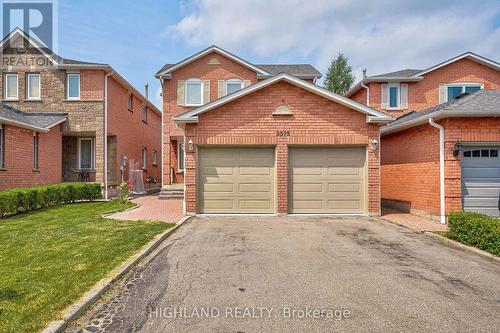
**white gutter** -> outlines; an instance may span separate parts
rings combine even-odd
[[[364,84],[362,80],[360,83],[362,88],[366,89],[367,93],[367,97],[366,106],[370,107],[370,91],[369,87]]]
[[[434,122],[433,118],[429,118],[429,124],[435,128],[439,129],[439,139],[440,161],[440,220],[441,224],[446,224],[445,196],[445,178],[444,171],[445,173],[444,165],[445,161],[444,157],[445,153],[444,148],[445,150],[444,135],[444,127]]]
[[[104,81],[105,86],[104,93],[105,94],[104,99],[104,139],[103,137],[104,145],[104,199],[108,201],[108,160],[107,162],[108,153],[107,145],[108,127],[108,77],[114,74],[114,70],[109,73],[105,74],[105,83]]]

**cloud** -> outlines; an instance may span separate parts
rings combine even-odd
[[[176,24],[167,27],[166,33],[192,47],[205,47],[214,43],[236,53],[252,54],[260,58],[285,59],[289,61],[307,59],[324,72],[332,58],[339,52],[346,53],[358,75],[361,68],[367,67],[370,74],[406,68],[424,68],[453,56],[470,50],[499,61],[500,51],[500,8],[496,1],[442,1],[403,1],[381,0],[377,1],[351,0],[330,1],[326,0],[241,0],[237,1],[217,0],[197,0],[183,3],[182,10],[185,14]]]

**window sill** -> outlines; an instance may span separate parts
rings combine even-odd
[[[199,107],[203,105],[204,104],[184,104],[185,107]]]
[[[19,99],[1,99],[0,101],[3,102],[19,102]]]
[[[8,170],[4,167],[0,167],[0,172],[2,171],[6,171]]]
[[[34,168],[33,167],[32,172],[40,172],[40,169],[38,168]]]
[[[93,100],[77,99],[69,99],[65,98],[67,99],[63,99],[63,102],[104,102],[104,100]]]
[[[148,124],[148,122],[144,120],[142,120],[143,123]]]
[[[134,112],[133,109],[128,108],[128,111],[133,112]]]
[[[42,102],[42,99],[24,99],[24,102]]]
[[[81,173],[85,172],[94,173],[97,171],[94,169],[78,169],[73,172],[77,173]]]
[[[184,172],[184,170],[178,170],[177,169],[176,174],[183,174]]]

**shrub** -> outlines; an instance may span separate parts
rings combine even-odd
[[[118,187],[120,200],[122,203],[126,203],[129,199],[130,191],[130,187],[128,183],[124,181],[123,182],[122,181]]]
[[[54,206],[66,203],[72,203],[78,201],[92,201],[101,197],[101,187],[99,183],[64,183],[60,184],[48,185],[31,188],[24,188],[12,189],[0,192],[0,217],[16,214],[20,212],[24,212],[42,208]]]
[[[482,214],[469,212],[454,212],[449,215],[449,231],[447,232],[447,236],[469,245],[475,246],[481,249],[500,256],[500,219],[496,219]]]

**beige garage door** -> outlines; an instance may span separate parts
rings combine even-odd
[[[340,148],[312,148],[291,148],[289,152],[289,199],[290,211],[294,213],[366,213],[366,149],[362,147]]]
[[[275,182],[274,171],[275,161],[274,148],[234,147],[228,148],[204,147],[199,149],[198,199],[198,211],[205,213],[274,213],[274,186]]]

